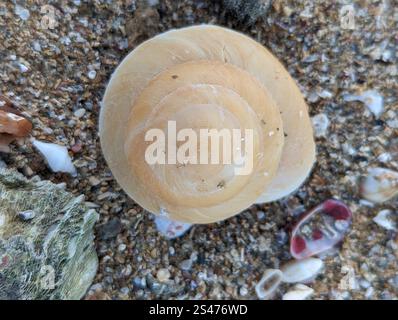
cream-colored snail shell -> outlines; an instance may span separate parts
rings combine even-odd
[[[126,57],[113,74],[104,96],[99,125],[101,144],[105,158],[114,176],[126,193],[145,209],[156,214],[167,213],[170,219],[192,223],[209,223],[225,219],[238,213],[256,202],[268,202],[284,197],[299,187],[308,175],[315,159],[315,146],[307,106],[296,84],[282,65],[268,50],[247,36],[225,28],[207,25],[201,25],[165,32],[141,44]],[[167,130],[168,120],[176,121],[177,130],[185,128],[252,129],[254,133],[253,145],[254,155],[252,172],[248,175],[235,175],[234,164],[189,164],[182,166],[178,164],[150,165],[145,161],[145,151],[150,143],[145,141],[145,134],[149,129],[156,128]]]

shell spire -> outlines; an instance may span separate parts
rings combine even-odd
[[[285,196],[297,189],[307,177],[315,159],[315,144],[307,106],[297,86],[284,67],[267,49],[243,34],[222,27],[201,25],[166,32],[146,41],[133,50],[122,62],[112,76],[105,93],[101,110],[99,128],[102,149],[106,160],[115,178],[128,195],[148,211],[159,214],[162,207],[167,212],[170,219],[188,223],[209,223],[222,220],[235,215],[256,202],[270,202]],[[239,174],[237,162],[212,163],[213,159],[204,155],[200,139],[193,151],[185,145],[186,139],[197,136],[206,128],[218,130],[219,135],[227,130],[235,138],[235,130],[240,130],[241,147],[232,148],[232,158],[240,154],[243,165],[251,161],[252,166],[249,174]],[[173,139],[167,134],[166,144],[158,158],[169,160],[165,164],[149,163],[145,153],[155,140],[154,136],[148,143],[148,133],[153,129],[168,133],[177,132]],[[208,163],[194,161],[189,156],[184,163],[174,161],[180,154],[181,149],[197,155],[200,160],[209,160]],[[169,146],[172,139],[177,147]],[[222,149],[228,144],[223,140]]]

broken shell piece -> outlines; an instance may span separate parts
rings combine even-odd
[[[282,281],[288,283],[309,282],[313,280],[319,273],[322,269],[324,265],[323,260],[316,258],[309,258],[301,260],[294,260],[282,266],[281,270],[283,274]]]
[[[63,172],[71,174],[72,176],[76,176],[77,172],[68,153],[67,147],[62,146],[52,143],[47,143],[36,140],[33,140],[33,144],[39,151],[47,161],[48,165],[53,172]]]
[[[292,231],[290,246],[290,251],[293,257],[297,259],[302,259],[325,251],[331,248],[341,241],[349,229],[352,219],[352,211],[343,203],[333,199],[331,199],[324,202],[303,215],[295,226]]]
[[[33,219],[36,215],[36,212],[32,210],[27,210],[25,211],[19,212],[17,215],[21,220],[26,221]]]
[[[155,223],[158,231],[164,236],[168,239],[173,239],[181,236],[187,232],[192,226],[192,224],[176,221],[168,219],[165,215],[159,215],[155,216]]]
[[[395,231],[397,231],[397,227],[396,223],[393,219],[391,210],[386,209],[379,212],[372,220],[380,226],[388,230]]]
[[[363,102],[370,112],[374,114],[376,118],[379,118],[382,113],[383,113],[384,109],[384,101],[383,96],[382,96],[375,90],[368,90],[361,93],[363,94],[357,95],[350,95],[350,94],[343,96],[344,100],[349,102],[352,101],[358,101]]]
[[[321,113],[311,118],[315,136],[318,137],[326,136],[329,125],[329,120],[326,114]]]
[[[32,129],[32,125],[30,121],[23,117],[13,113],[0,110],[0,133],[6,133],[12,135],[16,137],[25,137],[30,133]]]
[[[32,130],[32,126],[31,122],[22,116],[17,110],[13,108],[13,103],[8,99],[0,95],[0,152],[9,152],[10,150],[8,145],[18,137],[24,137],[28,135]]]
[[[362,197],[373,202],[380,203],[388,200],[392,198],[398,194],[398,172],[391,170],[383,168],[372,168],[368,170],[368,174],[366,178],[363,178],[360,184],[360,192]]]
[[[303,300],[307,299],[313,294],[314,290],[311,288],[305,285],[301,284],[296,284],[292,289],[285,294],[283,295],[282,300]]]
[[[280,270],[276,269],[267,269],[264,273],[264,274],[259,283],[255,286],[255,290],[257,295],[259,299],[266,299],[272,297],[276,290],[279,286],[281,282],[282,278],[282,273]]]
[[[157,279],[161,282],[167,282],[169,279],[171,275],[167,268],[163,268],[159,270],[158,270],[156,275]]]

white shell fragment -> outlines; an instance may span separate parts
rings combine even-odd
[[[315,136],[318,137],[326,136],[329,125],[329,120],[326,114],[321,113],[311,118]]]
[[[86,111],[86,109],[82,108],[77,109],[74,113],[74,116],[78,118],[79,118],[83,117]]]
[[[168,281],[171,275],[169,271],[168,270],[168,269],[163,268],[159,270],[158,270],[156,275],[157,279],[161,282],[167,282],[167,279]]]
[[[355,271],[355,270],[352,266],[348,265],[343,265],[341,268],[341,273],[345,274],[341,279],[338,286],[338,289],[342,291],[353,290],[357,290],[359,289],[359,285]]]
[[[277,269],[267,269],[264,273],[264,274],[260,281],[255,287],[256,295],[257,293],[258,298],[263,300],[271,297],[279,286],[282,280],[282,276],[283,276],[281,271]]]
[[[368,170],[368,176],[361,180],[360,190],[361,196],[370,201],[380,203],[388,200],[392,198],[398,194],[398,172],[389,169],[379,168],[372,168]]]
[[[292,289],[285,294],[283,295],[282,300],[304,300],[308,299],[313,293],[315,291],[311,288],[305,285],[301,284],[296,284]]]
[[[322,269],[324,265],[323,260],[316,258],[308,258],[301,260],[294,260],[284,265],[281,269],[283,274],[282,281],[287,283],[291,283],[308,282],[314,279],[317,275]]]
[[[397,231],[397,226],[395,222],[392,218],[392,211],[387,209],[379,212],[373,219],[374,222],[380,226],[388,230]]]
[[[158,215],[160,216],[155,216],[155,223],[158,231],[164,236],[168,239],[173,239],[181,236],[192,227],[192,224],[177,221],[171,220],[164,215]]]
[[[46,160],[48,165],[53,172],[63,172],[71,174],[72,176],[76,176],[77,172],[68,153],[67,147],[62,146],[52,143],[47,143],[36,140],[33,140],[33,144],[43,156]]]
[[[369,110],[370,112],[374,114],[376,118],[379,118],[382,113],[383,113],[384,109],[384,100],[382,96],[375,90],[368,90],[361,93],[363,94],[357,95],[346,95],[344,96],[344,100],[349,102],[352,101],[359,101],[365,104],[365,105]]]
[[[32,210],[25,210],[27,211],[23,211],[19,212],[17,216],[21,219],[21,220],[26,221],[33,219],[36,215],[36,212]]]
[[[88,77],[93,80],[94,78],[95,80],[96,75],[96,71],[94,70],[92,70],[88,72]]]

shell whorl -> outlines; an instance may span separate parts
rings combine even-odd
[[[104,155],[116,179],[126,192],[139,204],[152,213],[167,212],[171,219],[193,223],[207,223],[221,220],[237,214],[259,199],[270,201],[291,192],[301,184],[313,164],[314,146],[306,106],[297,87],[284,68],[266,49],[249,38],[227,29],[211,26],[197,26],[167,32],[150,39],[139,46],[126,57],[114,73],[105,93],[100,119],[100,136]],[[191,128],[197,131],[202,128],[252,129],[254,134],[253,153],[253,169],[250,175],[234,175],[234,164],[189,164],[182,166],[178,164],[150,165],[145,161],[145,151],[149,143],[144,140],[149,129],[157,128],[166,132],[169,120],[175,121],[177,129]],[[290,158],[293,148],[299,148],[301,152],[309,152],[309,156],[299,162]],[[290,129],[294,130],[291,139],[291,147],[287,149],[284,133]],[[296,170],[291,184],[284,182],[288,170]],[[295,129],[292,123],[300,118],[303,125]]]

